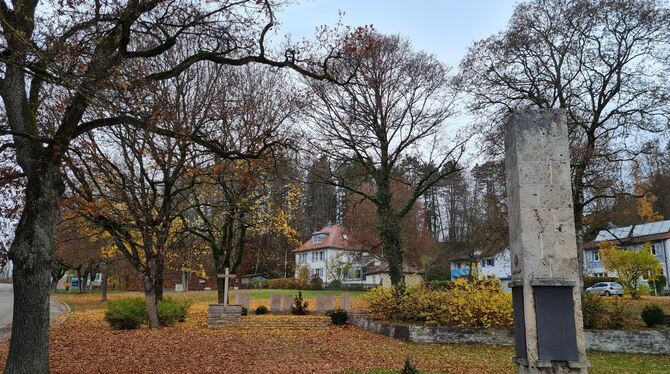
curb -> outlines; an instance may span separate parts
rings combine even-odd
[[[69,313],[73,311],[72,310],[70,306],[65,302],[64,301],[58,300],[58,302],[62,304],[65,308],[66,309],[65,313]]]

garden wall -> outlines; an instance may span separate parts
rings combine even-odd
[[[434,327],[418,325],[410,325],[387,323],[374,320],[365,314],[355,314],[350,317],[353,324],[365,330],[404,340],[420,343],[446,343],[471,344],[514,345],[513,334],[511,330],[457,328],[445,327]],[[637,330],[590,330],[585,332],[585,337],[587,349],[610,352],[656,354],[665,354],[670,355],[670,331]]]

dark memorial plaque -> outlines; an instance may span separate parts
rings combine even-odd
[[[579,361],[575,326],[574,305],[572,287],[562,286],[533,286],[535,303],[539,360],[556,361]]]
[[[525,320],[523,296],[523,287],[517,286],[512,288],[513,307],[514,327],[514,336],[516,357],[521,358],[527,358],[526,341]]]

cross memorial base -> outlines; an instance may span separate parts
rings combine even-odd
[[[208,310],[208,328],[216,328],[228,323],[239,323],[241,320],[241,316],[242,306],[238,305],[210,304]]]

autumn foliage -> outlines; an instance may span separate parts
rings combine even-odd
[[[473,328],[512,328],[512,305],[511,294],[505,293],[498,281],[491,281],[469,282],[463,279],[457,279],[448,290],[432,290],[423,286],[408,287],[404,289],[396,288],[383,288],[379,287],[369,292],[364,298],[368,303],[368,311],[374,317],[387,320],[403,322],[423,323],[434,326],[466,327]]]
[[[649,289],[640,281],[644,278],[651,280],[658,278],[662,273],[662,266],[658,259],[651,252],[651,243],[646,243],[643,247],[638,250],[630,249],[621,249],[609,242],[601,242],[599,251],[601,260],[605,268],[609,272],[616,272],[620,282],[623,286],[626,292],[634,298],[638,299]]]

